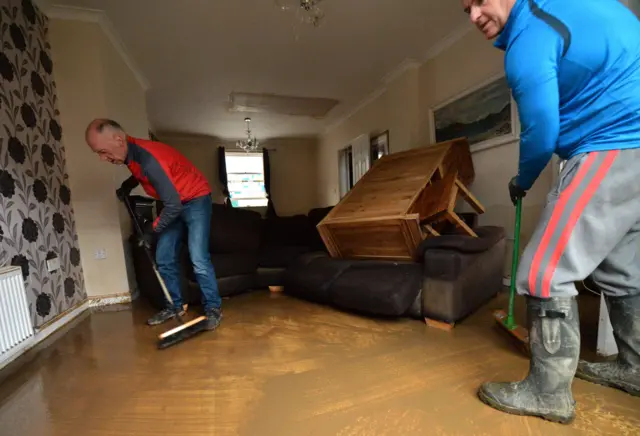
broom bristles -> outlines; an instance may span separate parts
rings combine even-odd
[[[206,324],[207,318],[203,316],[201,316],[181,325],[159,335],[158,348],[162,349],[178,343],[195,335],[203,331]]]
[[[529,335],[527,329],[519,325],[507,326],[507,314],[502,310],[495,310],[494,313],[494,317],[499,326],[504,330],[505,330],[513,337],[518,340],[518,343],[525,353],[529,355]]]

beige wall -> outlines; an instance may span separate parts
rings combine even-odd
[[[126,170],[100,161],[87,147],[84,137],[85,127],[94,117],[106,117],[115,118],[134,134],[146,135],[147,127],[145,102],[143,93],[130,71],[113,48],[98,24],[84,22],[53,19],[51,23],[50,33],[63,132],[63,140],[66,150],[78,235],[88,297],[128,294],[132,287],[133,274],[128,273],[124,239],[128,231],[124,223],[122,208],[114,194],[116,188],[126,176]],[[107,259],[96,259],[95,252],[102,249],[106,251]]]
[[[305,214],[312,208],[317,207],[317,198],[316,177],[317,140],[310,138],[282,138],[269,140],[262,143],[270,150],[271,178],[271,192],[277,214],[283,216],[297,214]],[[169,133],[158,133],[159,138],[180,151],[201,170],[212,186],[214,201],[219,203],[223,201],[222,189],[218,180],[218,167],[217,148],[222,145],[230,150],[235,149],[235,145],[216,138],[203,136],[173,135]]]
[[[118,121],[130,135],[143,138],[148,138],[149,126],[147,116],[145,92],[121,56],[114,48],[112,44],[105,34],[101,33],[100,44],[101,48],[100,52],[104,77],[104,94],[107,105],[108,117]],[[128,239],[132,232],[131,221],[124,205],[120,202],[116,202],[118,210],[122,243],[128,280],[128,290],[132,291],[137,288],[132,257]],[[111,187],[111,196],[115,198],[115,191],[125,179],[132,175],[125,166],[115,167],[114,176],[114,182]],[[144,194],[143,188],[138,187],[133,194]]]
[[[431,135],[430,109],[439,104],[478,85],[503,71],[503,53],[495,48],[476,31],[471,31],[438,55],[417,68],[409,70],[390,84],[380,96],[342,123],[323,135],[320,140],[318,167],[319,189],[318,196],[321,205],[332,205],[338,201],[338,150],[347,145],[349,141],[361,134],[374,134],[388,129],[390,133],[390,151],[394,152],[429,144]],[[471,189],[485,206],[487,211],[480,219],[480,224],[505,226],[509,235],[513,236],[514,207],[509,200],[507,188],[508,181],[517,172],[518,142],[514,141],[497,147],[472,153],[476,174],[476,179]],[[528,240],[539,216],[552,180],[550,164],[528,194],[523,204],[522,233],[524,243]],[[510,256],[508,256],[505,273],[509,271]]]
[[[319,145],[317,166],[318,170],[318,201],[321,206],[335,205],[339,199],[339,187],[338,160],[339,150],[347,146],[356,138],[362,134],[373,135],[389,130],[389,140],[391,153],[408,149],[419,140],[419,125],[418,121],[419,111],[418,77],[419,70],[414,68],[407,71],[388,85],[386,90],[344,122],[335,127],[321,136]]]

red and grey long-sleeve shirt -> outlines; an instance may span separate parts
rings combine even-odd
[[[163,143],[127,136],[128,151],[125,163],[133,175],[122,184],[133,190],[140,183],[148,195],[163,202],[163,209],[153,224],[155,232],[161,232],[180,215],[183,204],[193,199],[207,195],[211,193],[210,185],[200,171],[185,157],[173,148]]]

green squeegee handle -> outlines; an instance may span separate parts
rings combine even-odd
[[[507,328],[512,329],[516,327],[514,320],[514,307],[516,291],[516,277],[518,264],[519,250],[520,228],[522,203],[522,199],[520,197],[516,203],[515,223],[514,230],[514,238],[511,273],[509,303],[506,324]]]

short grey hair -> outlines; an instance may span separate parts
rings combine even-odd
[[[125,133],[125,131],[121,125],[117,122],[113,120],[109,119],[104,119],[99,122],[96,127],[96,131],[99,133],[103,132],[105,128],[107,128]]]

